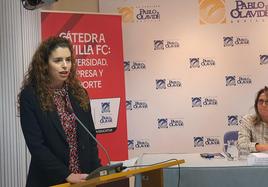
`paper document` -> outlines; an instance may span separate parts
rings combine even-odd
[[[252,153],[248,155],[247,159],[248,165],[268,165],[268,154],[266,153]]]
[[[128,160],[122,161],[113,161],[111,162],[112,164],[120,162],[122,162],[124,167],[125,167],[127,168],[123,171],[129,170],[127,169],[131,169],[127,167],[131,167],[135,166],[139,158],[140,157],[135,157],[133,158]]]

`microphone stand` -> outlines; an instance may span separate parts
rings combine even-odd
[[[123,164],[122,162],[117,163],[115,164],[111,164],[111,160],[109,155],[106,149],[105,148],[93,135],[85,126],[76,115],[72,109],[70,109],[71,112],[69,113],[73,113],[76,120],[83,128],[100,147],[102,149],[106,156],[108,160],[108,165],[106,166],[102,166],[96,169],[90,173],[88,175],[87,179],[89,179],[102,176],[108,175],[113,173],[120,172],[124,169]]]
[[[93,135],[84,125],[75,114],[74,115],[76,119],[79,123],[84,129],[91,137],[92,138],[94,139],[97,144],[98,144],[105,154],[108,160],[108,165],[111,165],[111,160],[109,155],[107,151],[104,147]]]

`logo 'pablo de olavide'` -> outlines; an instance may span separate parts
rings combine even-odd
[[[133,6],[119,7],[117,8],[117,12],[121,14],[123,22],[127,23],[140,22],[147,22],[156,21],[160,21],[160,6],[158,5],[142,5],[144,6],[140,6],[132,7]]]
[[[131,61],[127,60],[129,61],[124,61],[124,70],[127,71],[132,71],[145,70],[146,68],[145,62],[143,61]]]
[[[246,46],[249,45],[249,41],[250,42],[248,37],[242,36],[227,36],[223,37],[223,46],[226,47],[230,47],[242,45]]]
[[[150,148],[150,144],[149,140],[145,139],[136,140],[132,139],[131,139],[129,140],[128,141],[128,150],[141,149],[146,149]]]
[[[182,87],[182,82],[180,80],[176,79],[156,79],[155,81],[156,85],[156,89],[161,89],[159,90],[163,89],[174,88],[178,88]]]
[[[214,59],[206,57],[207,58],[203,58],[196,57],[192,58],[189,58],[190,68],[196,68],[207,67],[211,67],[216,65],[216,63]]]
[[[175,48],[179,48],[180,46],[179,40],[177,39],[168,39],[164,40],[162,39],[158,39],[153,41],[153,46],[155,51],[159,50],[170,49]]]
[[[146,101],[142,100],[126,100],[126,109],[128,110],[132,110],[147,109],[148,107],[148,103]]]
[[[252,84],[252,79],[250,75],[242,75],[236,76],[232,75],[228,75],[226,76],[225,77],[225,85],[228,86],[234,86],[241,85],[239,86],[248,85]]]
[[[230,7],[230,9],[231,23],[235,22],[238,23],[244,23],[249,21],[252,22],[258,22],[262,21],[263,22],[268,16],[268,6],[267,1],[255,0],[236,0],[231,2],[234,5]]]
[[[218,101],[216,97],[209,96],[207,97],[193,97],[191,98],[192,102],[192,106],[193,108],[195,107],[199,107],[214,106],[218,105]]]
[[[159,118],[157,119],[158,129],[167,128],[179,127],[183,127],[184,125],[184,121],[183,123],[182,119],[176,118]]]

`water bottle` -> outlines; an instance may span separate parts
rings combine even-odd
[[[237,143],[237,141],[233,140],[228,140],[227,143],[227,151],[231,156],[232,158],[233,156],[233,160],[237,160],[238,158],[238,150],[236,145]]]

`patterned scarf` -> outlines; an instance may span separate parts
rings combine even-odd
[[[58,114],[60,118],[61,124],[63,128],[66,135],[70,151],[69,154],[69,168],[70,172],[75,173],[81,173],[80,168],[78,157],[77,141],[76,124],[74,113],[69,111],[68,108],[72,108],[71,105],[68,93],[68,88],[69,87],[65,86],[63,88],[59,89],[54,89],[53,99],[57,109]]]

